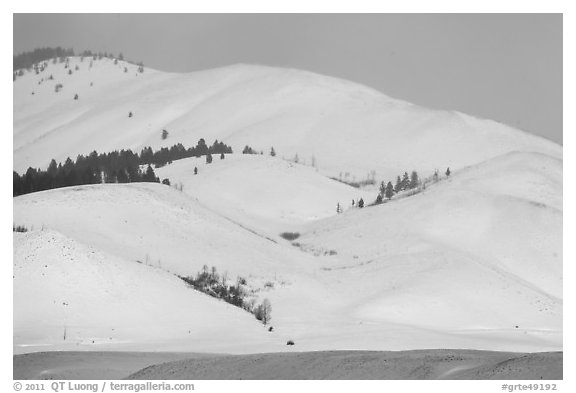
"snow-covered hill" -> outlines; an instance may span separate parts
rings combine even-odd
[[[321,170],[334,175],[349,173],[360,180],[374,169],[378,178],[384,180],[413,169],[426,173],[447,167],[460,168],[512,151],[536,151],[561,159],[561,148],[556,144],[491,121],[477,119],[460,113],[430,110],[390,98],[372,89],[350,82],[303,71],[259,66],[239,65],[188,74],[167,73],[148,69],[138,74],[136,66],[108,59],[96,60],[90,68],[90,59],[71,58],[68,69],[64,63],[51,64],[39,74],[28,72],[14,82],[14,169],[22,173],[29,166],[45,168],[53,157],[58,161],[95,150],[106,152],[116,149],[169,146],[179,142],[191,147],[202,137],[210,143],[215,139],[222,140],[239,152],[247,144],[266,153],[273,145],[279,156],[290,158],[298,154],[301,162],[311,163],[313,158]],[[161,140],[161,129],[169,130],[169,138]],[[63,84],[61,92],[55,93],[55,84]]]
[[[178,278],[160,269],[117,257],[80,243],[52,230],[14,233],[14,343],[16,352],[35,350],[95,350],[121,348],[144,349],[167,348],[194,343],[195,348],[206,351],[244,349],[243,342],[248,347],[255,343],[260,346],[273,342],[271,335],[249,313],[190,289]]]
[[[273,237],[296,228],[303,224],[335,215],[338,203],[344,209],[351,204],[352,199],[357,200],[362,198],[367,201],[376,199],[376,191],[355,188],[343,183],[325,177],[313,168],[267,156],[227,154],[223,160],[217,158],[210,164],[206,164],[204,157],[178,160],[155,171],[160,178],[168,178],[174,186],[181,186],[184,193],[191,195],[215,211]],[[198,168],[198,174],[194,176],[194,168]]]
[[[457,172],[413,196],[362,209],[349,209],[343,214],[308,221],[305,214],[288,223],[281,213],[290,203],[297,212],[316,211],[321,218],[322,205],[307,206],[307,198],[285,192],[265,193],[258,201],[264,206],[256,220],[252,216],[258,209],[242,191],[251,182],[238,175],[248,168],[259,172],[260,186],[268,190],[278,186],[281,178],[288,189],[305,187],[307,180],[319,175],[309,168],[296,168],[277,158],[239,156],[201,166],[197,159],[182,160],[161,169],[167,173],[183,176],[184,192],[159,184],[99,185],[66,188],[30,194],[13,199],[15,223],[57,231],[71,238],[134,265],[137,259],[152,268],[180,274],[193,274],[207,264],[229,273],[231,278],[245,276],[260,298],[269,298],[273,305],[274,342],[244,346],[247,352],[286,350],[285,339],[295,339],[299,350],[338,349],[403,349],[452,347],[503,350],[556,350],[562,347],[562,235],[561,161],[539,153],[512,153]],[[318,180],[310,195],[349,195],[346,186]],[[274,235],[283,224],[302,235],[293,244]],[[204,348],[186,340],[181,348],[196,350]],[[201,174],[214,179],[200,182]],[[191,174],[198,164],[199,175]]]
[[[562,146],[505,126],[458,113],[429,110],[399,101],[357,84],[302,71],[243,65],[187,74],[171,74],[148,69],[138,74],[136,66],[114,61],[72,58],[68,66],[52,63],[38,75],[31,71],[14,81],[14,169],[21,172],[29,166],[45,168],[52,157],[59,161],[95,150],[107,152],[115,149],[170,146],[180,142],[191,147],[201,138],[223,140],[239,153],[245,145],[267,152],[273,145],[278,156],[230,154],[207,165],[203,157],[178,160],[155,171],[183,189],[153,183],[84,185],[33,193],[14,198],[14,223],[35,229],[26,234],[14,234],[14,334],[16,351],[68,348],[90,349],[98,343],[109,349],[130,349],[250,352],[293,350],[285,341],[293,338],[297,350],[467,348],[521,351],[559,350],[562,346]],[[194,275],[206,265],[213,266],[233,280],[242,275],[256,298],[272,301],[274,333],[268,333],[250,314],[187,288],[175,275]],[[421,193],[364,209],[350,208],[351,199],[375,200],[375,187],[358,189],[330,179],[326,175],[361,181],[374,169],[377,180],[393,180],[400,174],[414,169],[424,176],[449,166],[453,175],[430,185]],[[280,232],[296,233],[294,242],[281,237]],[[298,153],[300,165],[288,161]],[[160,138],[163,128],[170,132],[167,139]],[[345,211],[336,215],[337,202]]]
[[[559,334],[562,324],[562,209],[561,162],[542,155],[527,153],[513,153],[466,169],[414,196],[315,223],[299,240],[303,246],[338,251],[338,257],[325,261],[326,280],[339,283],[334,290],[354,299],[349,310],[357,318],[374,321],[389,321],[448,329],[513,332],[538,338]]]

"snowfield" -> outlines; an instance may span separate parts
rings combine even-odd
[[[232,146],[235,152],[206,165],[204,157],[179,160],[155,170],[158,177],[170,179],[172,186],[155,183],[105,184],[68,187],[14,197],[14,224],[29,227],[30,232],[14,234],[14,352],[45,350],[129,350],[243,353],[326,350],[395,350],[451,348],[530,352],[562,350],[562,146],[502,125],[457,113],[423,109],[353,83],[301,71],[241,65],[187,74],[171,74],[147,69],[139,75],[135,66],[108,60],[71,59],[72,76],[62,64],[52,64],[40,75],[28,73],[14,82],[14,170],[24,172],[29,165],[45,169],[52,158],[60,161],[96,150],[169,146],[181,142],[188,148],[204,137],[209,145],[216,138]],[[228,275],[230,283],[244,276],[251,298],[271,300],[273,333],[245,311],[191,289],[178,276],[194,275],[206,265]],[[377,180],[395,181],[396,175],[415,169],[426,177],[438,168],[442,178],[414,196],[400,195],[383,204],[359,209],[351,206],[352,199],[373,203],[377,186],[355,188],[327,176],[363,181],[373,169]],[[245,144],[264,151],[265,155],[240,155]],[[281,237],[283,231],[297,234],[293,241]],[[160,139],[161,129],[170,131],[167,140]],[[447,165],[453,170],[450,178],[442,175]],[[56,94],[53,86],[59,82],[65,86]],[[55,80],[38,82],[52,73]],[[278,156],[267,155],[273,145]],[[289,161],[298,153],[300,164]],[[339,202],[345,212],[335,213]]]

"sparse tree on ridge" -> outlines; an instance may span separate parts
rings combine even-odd
[[[385,197],[390,200],[394,194],[394,188],[391,182],[388,182],[387,186],[386,187],[385,193]]]
[[[394,191],[397,193],[402,191],[402,181],[400,177],[401,176],[397,176],[396,184],[394,188]]]
[[[402,190],[405,190],[409,188],[410,180],[409,182],[409,177],[407,172],[405,172],[402,179]]]
[[[419,183],[419,180],[418,175],[416,171],[412,171],[410,180],[410,184],[409,188],[413,189],[418,187]]]

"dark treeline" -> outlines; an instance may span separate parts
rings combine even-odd
[[[187,149],[180,143],[174,145],[170,148],[164,147],[154,153],[151,147],[144,148],[141,152],[140,157],[140,164],[153,164],[157,167],[160,167],[172,162],[174,160],[191,157],[198,157],[210,154],[234,153],[231,147],[217,140],[210,146],[208,146],[203,138],[197,142],[196,147],[191,147]]]
[[[76,55],[72,48],[68,49],[57,47],[55,48],[47,47],[45,48],[39,48],[16,55],[13,56],[13,70],[26,69],[30,69],[39,63],[51,60],[55,63],[59,61],[64,62],[66,57],[71,57]],[[121,52],[117,55],[106,52],[93,52],[89,50],[85,50],[77,54],[79,57],[90,57],[94,60],[105,58],[112,58],[120,60],[124,60],[124,56]],[[127,62],[135,64],[132,60]],[[137,64],[143,66],[142,62]]]
[[[163,148],[155,152],[149,147],[143,149],[140,155],[129,150],[114,151],[109,153],[98,153],[94,151],[86,156],[79,154],[74,162],[70,157],[63,163],[57,163],[53,158],[46,171],[30,167],[22,176],[13,170],[13,196],[63,187],[87,184],[143,182],[161,182],[155,174],[151,164],[159,167],[174,160],[193,156],[197,157],[210,153],[231,153],[233,149],[221,142],[215,141],[213,145],[208,147],[203,139],[200,139],[196,147],[186,149],[182,144],[175,145],[170,148]],[[148,165],[146,169],[142,170],[141,165]]]
[[[44,48],[39,48],[13,56],[13,70],[24,69],[30,69],[34,64],[38,63],[54,58],[59,58],[63,57],[74,56],[74,52],[73,49],[65,49],[61,47],[51,48],[48,47]]]

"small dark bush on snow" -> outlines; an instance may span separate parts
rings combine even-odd
[[[296,239],[299,238],[300,234],[296,232],[283,232],[285,233],[281,233],[280,236],[285,239],[291,241]]]

